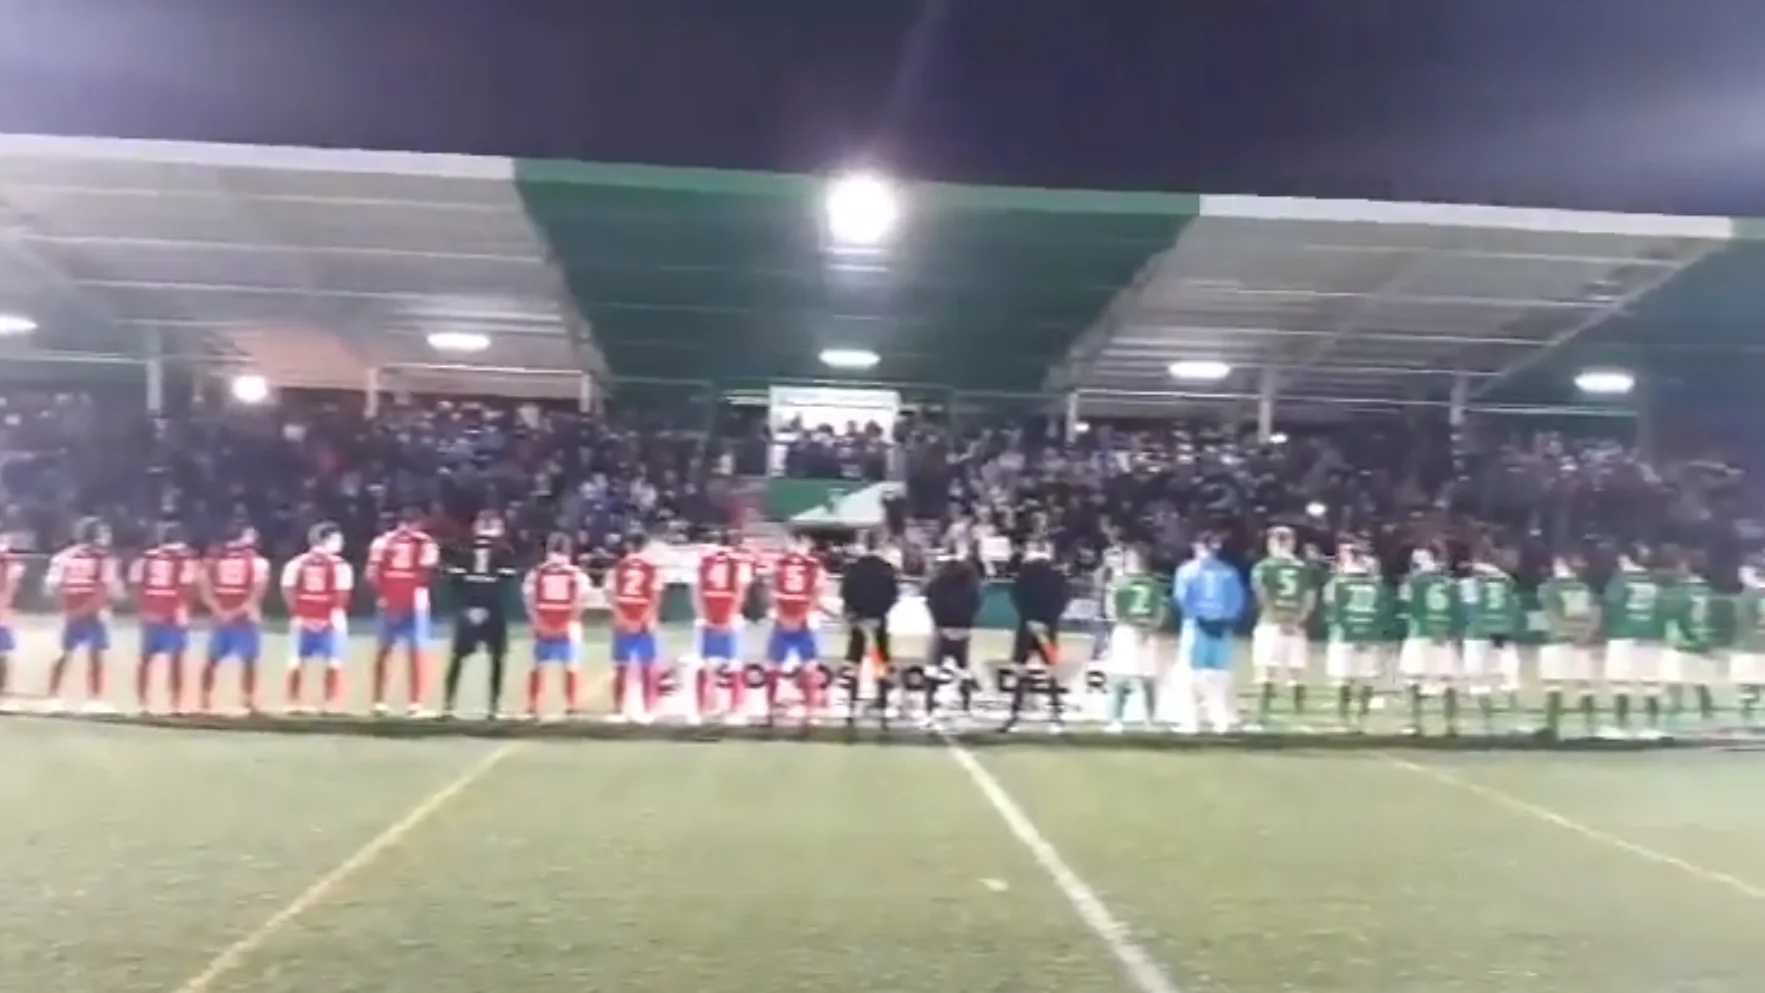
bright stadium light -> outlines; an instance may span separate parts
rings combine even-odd
[[[27,334],[36,330],[38,326],[36,321],[25,315],[14,313],[0,313],[0,335],[16,335]]]
[[[1168,372],[1174,379],[1199,382],[1218,382],[1230,375],[1232,368],[1228,363],[1211,360],[1183,360],[1170,363]]]
[[[1306,512],[1309,517],[1316,519],[1321,519],[1327,516],[1328,512],[1328,507],[1321,502],[1315,501],[1307,503]]]
[[[862,349],[830,348],[820,352],[819,358],[822,363],[832,368],[847,370],[867,370],[875,367],[880,362],[877,352]]]
[[[269,383],[263,376],[255,374],[241,374],[232,379],[230,387],[232,396],[236,401],[246,404],[258,404],[268,399],[270,391]]]
[[[1276,445],[1282,445],[1287,443],[1289,437],[1283,432],[1274,432],[1269,437],[1269,443]]]
[[[489,348],[491,342],[489,336],[480,333],[468,332],[435,332],[427,336],[428,345],[438,350],[458,353],[481,352]]]
[[[1617,396],[1630,393],[1634,387],[1635,381],[1633,374],[1622,369],[1589,369],[1583,371],[1576,376],[1574,381],[1577,388],[1583,392],[1596,395]]]
[[[893,186],[879,177],[869,174],[853,174],[835,179],[829,186],[824,205],[828,233],[834,246],[840,248],[873,249],[887,242],[896,229],[900,215],[900,204]]]

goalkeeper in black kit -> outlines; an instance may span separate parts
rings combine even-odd
[[[899,578],[897,568],[884,553],[876,536],[870,533],[865,539],[863,552],[847,566],[841,577],[840,594],[848,627],[848,637],[845,661],[855,676],[867,656],[873,667],[875,686],[875,706],[884,725],[888,722],[893,673],[893,659],[888,617],[899,599]],[[854,723],[859,708],[858,701],[854,700],[847,720]]]
[[[950,682],[956,681],[963,715],[971,714],[976,681],[970,666],[970,650],[972,629],[981,605],[982,589],[980,572],[972,558],[953,548],[941,554],[922,592],[934,633],[925,682],[924,714],[928,723],[934,719],[940,688]]]
[[[1056,669],[1058,661],[1058,627],[1069,601],[1070,591],[1067,577],[1052,559],[1051,549],[1041,539],[1032,539],[1025,548],[1011,591],[1012,602],[1018,616],[1011,658],[1015,673],[1008,718],[1001,730],[1009,732],[1016,729],[1029,694],[1038,687],[1046,691],[1052,730],[1058,732],[1064,729],[1061,686]]]
[[[494,512],[485,511],[476,519],[470,543],[455,549],[444,569],[453,585],[457,609],[450,658],[444,682],[444,716],[455,716],[459,686],[466,660],[482,650],[489,656],[488,715],[494,720],[500,713],[504,669],[509,645],[509,624],[510,586],[517,572],[512,552],[505,540],[503,522]]]

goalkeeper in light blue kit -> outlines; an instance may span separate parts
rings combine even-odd
[[[1188,667],[1187,691],[1179,702],[1179,713],[1195,713],[1194,727],[1198,730],[1210,724],[1217,733],[1234,730],[1237,724],[1235,688],[1233,684],[1233,634],[1248,605],[1248,594],[1240,571],[1220,557],[1217,539],[1206,540],[1196,557],[1178,569],[1174,578],[1172,601],[1184,621],[1178,667]]]

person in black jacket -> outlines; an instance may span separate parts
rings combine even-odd
[[[929,721],[935,713],[940,686],[951,680],[958,680],[962,713],[971,714],[976,681],[970,669],[971,632],[982,601],[981,575],[972,555],[952,546],[942,552],[922,590],[923,596],[934,632],[925,682],[925,715]]]
[[[1016,572],[1011,594],[1018,621],[1014,634],[1011,660],[1015,673],[1008,718],[1001,730],[1010,731],[1016,729],[1029,693],[1035,685],[1042,687],[1047,694],[1052,730],[1063,730],[1062,689],[1057,675],[1059,622],[1066,609],[1070,595],[1067,577],[1052,559],[1051,550],[1043,538],[1031,538],[1027,543]]]
[[[492,719],[499,714],[505,664],[509,645],[509,623],[510,585],[516,572],[512,550],[505,539],[502,519],[492,511],[484,511],[475,519],[472,538],[467,544],[452,551],[444,571],[454,584],[457,611],[450,657],[444,684],[444,716],[455,715],[458,689],[466,660],[481,650],[489,656],[488,710]]]
[[[899,598],[899,578],[896,566],[886,555],[877,536],[873,533],[865,535],[862,552],[846,566],[841,578],[840,593],[848,629],[846,661],[851,672],[856,673],[868,654],[875,667],[876,703],[882,723],[888,723],[890,690],[893,680],[889,617]],[[855,700],[848,717],[848,723],[855,722],[858,708]]]

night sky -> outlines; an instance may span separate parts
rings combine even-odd
[[[1765,2],[1757,0],[962,0],[43,0],[0,0],[0,130],[366,147],[809,171],[861,160],[915,177],[1038,185],[1479,201],[1673,212],[1765,213]]]

